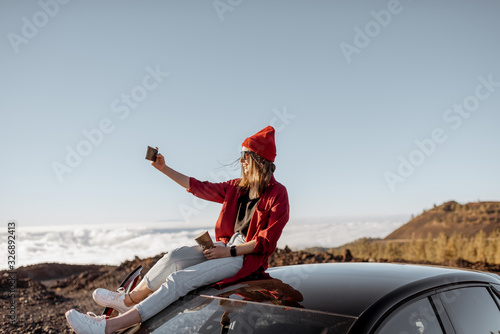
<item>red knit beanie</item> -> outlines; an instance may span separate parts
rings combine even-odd
[[[254,135],[245,139],[241,146],[246,147],[255,153],[268,160],[274,162],[276,155],[276,148],[274,134],[275,136],[275,131],[272,126],[268,126]]]

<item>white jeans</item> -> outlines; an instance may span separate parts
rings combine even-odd
[[[243,262],[243,256],[230,257],[208,260],[204,256],[201,247],[197,246],[181,247],[170,251],[164,256],[149,270],[144,279],[148,288],[155,292],[135,306],[140,314],[142,321],[147,320],[181,297],[187,294],[188,292],[205,285],[217,282],[225,278],[232,277],[242,268]],[[245,237],[239,233],[235,233],[227,245],[228,246],[241,244],[245,243]],[[220,246],[224,246],[223,242],[216,242],[215,245]]]

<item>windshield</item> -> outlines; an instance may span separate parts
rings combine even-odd
[[[258,333],[262,334],[273,333],[309,333],[334,334],[347,333],[352,324],[357,318],[351,317],[270,304],[241,301],[209,296],[197,296],[190,300],[186,300],[182,303],[178,302],[143,324],[139,333],[211,333]]]

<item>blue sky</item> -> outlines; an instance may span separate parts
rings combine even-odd
[[[239,176],[238,170],[224,165],[237,159],[243,140],[271,123],[277,128],[276,178],[288,188],[292,209],[292,220],[335,217],[401,215],[409,216],[452,199],[462,203],[480,200],[499,200],[500,78],[500,46],[495,39],[500,29],[500,3],[492,1],[262,1],[167,1],[163,2],[42,0],[38,1],[3,1],[0,5],[0,51],[2,55],[0,85],[0,172],[0,221],[14,219],[23,225],[167,221],[214,222],[221,206],[201,203],[148,164],[144,157],[147,145],[158,146],[171,167],[197,179],[216,181]]]

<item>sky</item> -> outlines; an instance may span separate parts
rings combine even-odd
[[[500,3],[495,1],[376,1],[263,1],[233,0],[199,1],[93,1],[63,0],[0,1],[0,73],[0,220],[4,226],[13,219],[21,226],[161,222],[211,223],[216,220],[221,205],[201,202],[151,166],[144,158],[147,146],[157,146],[171,168],[198,179],[218,182],[240,176],[238,160],[242,140],[271,124],[276,128],[276,179],[287,187],[291,206],[291,222],[342,217],[408,217],[450,200],[461,202],[499,200],[500,78],[500,46],[498,42]]]

